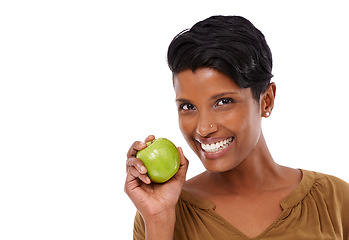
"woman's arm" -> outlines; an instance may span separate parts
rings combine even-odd
[[[175,210],[173,209],[174,210],[169,210],[151,218],[152,219],[145,220],[145,239],[148,240],[168,239],[171,240],[173,239],[174,229],[176,216],[175,218]]]
[[[183,187],[188,166],[188,162],[183,153],[181,148],[178,148],[180,159],[180,167],[177,173],[168,181],[162,184],[152,183],[146,174],[147,171],[142,161],[136,158],[136,153],[140,150],[146,147],[146,144],[141,142],[135,142],[130,149],[127,156],[127,173],[125,185],[125,191],[132,201],[141,215],[145,224],[145,235],[147,240],[158,239],[173,239],[173,235],[175,220],[175,208]],[[146,142],[154,139],[154,136],[149,136],[146,140]]]

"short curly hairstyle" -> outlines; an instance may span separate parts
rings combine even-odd
[[[242,88],[251,88],[253,96],[259,102],[260,94],[266,91],[272,77],[272,54],[263,34],[248,20],[239,16],[213,16],[197,23],[190,29],[185,30],[177,35],[172,41],[169,46],[167,56],[168,64],[174,76],[182,71],[190,69],[194,72],[197,69],[205,67],[216,69],[231,78],[236,84]]]

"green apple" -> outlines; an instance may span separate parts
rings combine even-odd
[[[178,171],[180,164],[180,159],[178,151],[176,147],[172,142],[165,138],[159,138],[147,143],[147,147],[137,152],[136,157],[142,161],[147,169],[147,173],[152,182],[158,183],[162,183],[167,181]]]

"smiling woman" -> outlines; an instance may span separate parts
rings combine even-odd
[[[147,171],[141,161],[135,157],[138,151],[146,147],[146,143],[136,142],[131,146],[128,155],[125,191],[138,209],[134,229],[134,239],[208,239],[302,239],[349,239],[349,184],[335,177],[310,171],[281,166],[275,162],[267,146],[262,129],[261,118],[268,118],[273,110],[276,93],[276,84],[271,82],[272,60],[271,52],[262,33],[245,18],[234,16],[213,16],[196,24],[189,30],[183,31],[173,39],[168,50],[168,63],[173,75],[173,82],[176,98],[180,130],[188,144],[200,159],[207,171],[185,181],[188,163],[180,147],[178,148],[181,165],[176,175],[164,184],[155,184],[145,180]],[[149,136],[146,141],[154,140],[154,136]]]
[[[201,159],[206,169],[212,172],[229,170],[241,163],[255,146],[261,133],[261,113],[272,109],[272,105],[273,101],[268,101],[269,105],[263,98],[261,108],[253,96],[250,88],[241,88],[227,76],[217,70],[205,67],[197,69],[194,73],[192,70],[185,70],[174,76],[174,86],[177,98],[179,114],[179,125],[183,135],[188,143],[194,151]],[[220,145],[220,142],[229,139],[233,140],[227,146],[219,151],[211,151],[216,145]],[[269,94],[273,95],[273,88],[274,84],[271,84],[268,91],[264,94],[266,98],[270,98]],[[208,145],[210,151],[206,151],[202,148],[202,144]],[[192,106],[186,110],[183,106]]]

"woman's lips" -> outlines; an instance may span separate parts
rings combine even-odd
[[[229,138],[216,138],[200,139],[196,141],[200,144],[200,145],[202,153],[206,159],[214,159],[219,158],[225,155],[230,149],[235,138],[231,137],[227,137]]]

